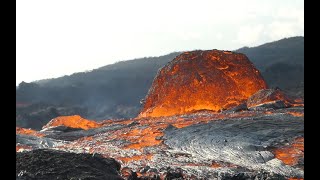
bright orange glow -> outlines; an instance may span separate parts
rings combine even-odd
[[[17,152],[21,149],[32,149],[32,147],[31,146],[23,145],[16,145],[16,152]]]
[[[266,111],[265,114],[273,114],[273,112],[271,111]]]
[[[194,51],[181,54],[174,59],[159,71],[147,95],[144,107],[138,117],[157,117],[184,114],[200,110],[211,110],[216,112],[236,106],[244,102],[253,94],[259,90],[267,88],[266,83],[260,73],[248,59],[245,55],[226,51],[212,50],[210,51]]]
[[[216,163],[212,163],[211,167],[214,168],[218,168],[222,167],[220,164]]]
[[[213,168],[229,167],[235,167],[236,165],[228,163],[221,163],[213,161],[211,165],[209,164],[193,163],[188,163],[184,165],[187,166],[205,166]]]
[[[16,134],[21,134],[34,136],[43,137],[44,135],[45,134],[40,133],[37,131],[31,129],[27,129],[19,127],[16,127]]]
[[[288,112],[288,114],[291,114],[293,116],[300,117],[304,116],[304,113],[302,112]]]
[[[163,124],[163,125],[154,126],[150,126],[146,128],[142,129],[134,129],[128,132],[129,133],[121,134],[120,137],[121,137],[132,142],[133,143],[129,145],[124,148],[131,149],[141,149],[145,147],[154,146],[158,145],[162,142],[161,140],[157,140],[156,137],[161,136],[163,136],[163,132],[159,130],[160,127],[164,128],[168,125]]]
[[[291,166],[297,164],[298,160],[302,157],[304,156],[304,139],[302,136],[301,138],[297,138],[291,145],[279,148],[274,151],[275,157],[279,159],[284,163]]]
[[[229,163],[224,162],[222,163],[213,161],[210,167],[213,168],[228,167],[237,167],[237,165]]]
[[[112,139],[123,139],[131,142],[132,143],[122,148],[126,149],[134,149],[139,150],[143,153],[143,148],[153,146],[157,146],[162,144],[162,140],[158,138],[164,135],[163,130],[171,124],[177,128],[181,128],[200,123],[207,123],[211,121],[226,118],[244,117],[248,117],[256,115],[256,112],[248,111],[247,112],[243,112],[235,114],[222,114],[212,113],[209,117],[207,113],[205,116],[198,115],[197,118],[167,117],[145,118],[135,119],[134,121],[145,127],[132,129],[128,128],[123,129],[114,131],[112,133],[109,137]],[[121,122],[128,123],[128,119]]]
[[[119,157],[118,160],[120,160],[125,163],[127,163],[133,161],[147,160],[151,160],[151,159],[153,155],[149,154],[145,155],[137,155],[130,157]]]
[[[43,129],[45,128],[57,126],[61,126],[62,125],[67,127],[76,128],[80,128],[86,130],[93,128],[97,128],[102,126],[103,125],[94,121],[88,120],[83,118],[78,115],[73,115],[75,116],[62,116],[52,119],[48,124],[43,127]]]
[[[80,138],[72,143],[57,147],[63,149],[81,149],[82,147],[83,152],[93,153],[97,153],[101,154],[105,157],[111,157],[120,161],[122,165],[126,166],[127,163],[140,164],[138,168],[141,168],[147,165],[154,156],[150,151],[146,151],[145,148],[149,147],[166,148],[166,146],[163,142],[162,136],[164,135],[164,130],[171,125],[177,128],[181,128],[200,123],[206,123],[217,120],[245,117],[260,116],[258,115],[271,114],[275,111],[245,111],[234,113],[215,113],[211,111],[204,112],[200,111],[190,116],[175,116],[155,117],[141,118],[122,120],[105,120],[100,123],[104,125],[119,124],[129,124],[134,122],[138,124],[137,126],[130,126],[119,129],[109,131],[106,135],[100,136],[93,136]],[[292,145],[279,148],[273,151],[273,152],[277,158],[288,164],[293,164],[298,162],[299,157],[303,157],[303,152],[297,152],[293,150],[288,150],[289,148],[294,149],[303,150],[303,137],[302,140],[297,139]],[[210,163],[187,163],[179,166],[202,166],[214,168],[229,167],[237,167],[236,165],[225,162],[216,162],[214,161]],[[115,148],[121,148],[124,152],[128,151],[130,152],[139,151],[139,153],[130,156],[126,153],[118,153],[118,150],[111,147],[109,143],[121,140],[120,141],[124,140],[123,145],[119,145]],[[143,176],[148,174],[142,173],[137,172],[138,176]]]
[[[114,120],[105,120],[100,123],[103,125],[116,124],[120,124],[127,125],[135,121],[131,120],[116,120],[118,121]]]

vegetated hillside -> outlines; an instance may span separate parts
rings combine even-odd
[[[58,78],[48,79],[36,81],[34,82],[43,87],[62,87],[90,85],[106,85],[111,87],[118,86],[114,84],[126,84],[123,86],[127,86],[125,81],[134,81],[139,83],[141,79],[144,84],[147,82],[151,83],[153,79],[156,74],[157,70],[171,60],[180,53],[178,52],[174,52],[167,55],[156,57],[147,57],[125,61],[121,61],[110,65],[107,65],[91,71],[75,73],[69,76],[65,76]]]
[[[180,54],[178,51],[167,55],[156,57],[149,57],[119,62],[86,72],[75,73],[69,76],[65,76],[58,78],[41,80],[31,83],[21,83],[16,91],[16,100],[17,104],[16,115],[16,121],[18,126],[34,128],[35,121],[40,123],[36,127],[37,130],[42,126],[44,121],[48,122],[51,119],[41,119],[55,116],[56,114],[63,115],[73,115],[69,113],[80,112],[84,118],[99,120],[114,118],[129,118],[137,116],[141,107],[139,101],[145,97],[159,68],[160,68]],[[236,50],[247,55],[260,71],[270,87],[279,87],[285,90],[293,91],[293,93],[303,96],[304,62],[304,37],[292,37],[250,48],[246,47]],[[48,109],[48,107],[62,108],[69,110],[57,111],[47,110],[52,114],[43,116],[39,114],[45,112],[40,109]],[[43,106],[33,106],[38,108],[33,108],[25,109],[31,104],[36,104],[41,102]]]

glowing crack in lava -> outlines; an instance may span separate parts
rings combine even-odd
[[[297,164],[299,159],[303,157],[304,157],[304,137],[302,137],[294,140],[294,142],[290,145],[283,147],[279,148],[274,151],[275,157],[283,161],[285,164],[290,165],[295,165]]]
[[[244,54],[227,51],[213,50],[208,50],[204,51],[198,50],[183,53],[175,58],[161,69],[155,78],[146,98],[144,106],[138,117],[154,117],[178,115],[190,113],[200,110],[210,110],[216,112],[239,105],[244,102],[253,94],[259,90],[267,88],[267,85],[260,73]]]

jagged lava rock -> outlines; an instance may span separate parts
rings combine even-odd
[[[253,94],[259,90],[267,88],[267,85],[260,73],[244,54],[227,51],[213,50],[195,50],[197,51],[185,52],[178,56],[159,70],[146,97],[144,106],[138,117],[152,117],[167,116],[191,113],[200,110],[211,110],[216,112],[234,107],[244,102]]]
[[[45,125],[42,129],[51,128],[51,127],[60,126],[64,126],[74,128],[80,128],[86,130],[93,128],[97,128],[102,126],[102,124],[98,123],[97,122],[85,119],[78,115],[74,115],[72,116],[60,116],[58,117],[53,119]]]
[[[281,108],[285,108],[295,106],[302,106],[304,101],[300,98],[290,96],[285,93],[278,88],[274,88],[270,89],[264,89],[260,90],[247,99],[247,106],[249,110],[257,110],[267,108],[277,109]]]
[[[119,171],[121,166],[117,161],[111,158],[104,158],[99,154],[92,155],[92,154],[73,153],[54,150],[41,149],[27,152],[17,153],[16,156],[16,179],[83,179],[88,179],[103,180],[107,179],[122,180],[123,178],[119,175]]]

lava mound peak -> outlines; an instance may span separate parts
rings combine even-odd
[[[213,50],[197,50],[195,51],[185,52],[176,57],[162,68],[158,72],[148,93],[145,99],[144,106],[138,117],[154,117],[178,115],[192,113],[201,110],[210,110],[216,112],[234,107],[243,103],[252,95],[259,90],[267,88],[267,85],[260,73],[244,54],[227,51]]]

